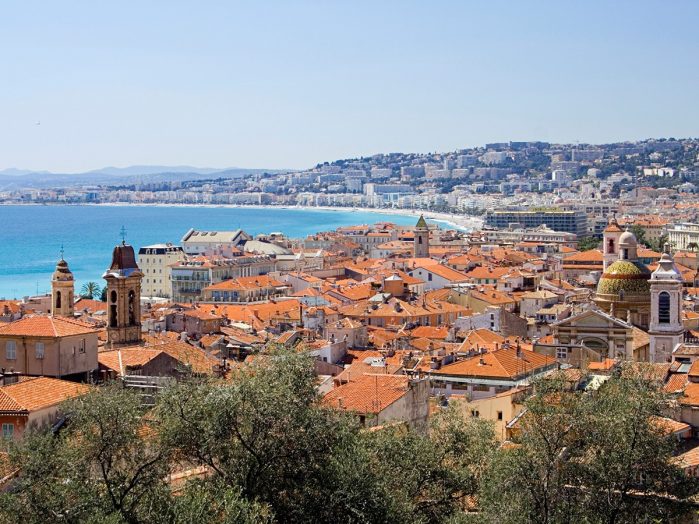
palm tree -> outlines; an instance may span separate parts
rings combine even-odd
[[[693,252],[697,251],[698,248],[699,250],[699,244],[696,242],[689,242],[686,247]]]
[[[97,296],[101,293],[101,289],[99,285],[95,282],[87,282],[82,286],[80,295],[84,298],[92,299]]]

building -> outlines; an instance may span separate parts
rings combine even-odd
[[[133,247],[123,242],[114,248],[110,268],[104,273],[103,277],[107,282],[108,322],[107,331],[107,343],[112,344],[133,344],[141,341],[141,321],[140,308],[141,282],[143,275],[137,264]]]
[[[9,371],[29,375],[82,379],[97,368],[98,330],[94,327],[66,317],[41,315],[26,315],[20,319],[0,326],[0,368]]]
[[[215,284],[228,280],[244,277],[254,277],[272,272],[275,268],[275,261],[271,256],[263,255],[253,255],[249,256],[238,256],[230,258],[210,257],[198,257],[193,259],[177,262],[171,266],[171,299],[178,303],[191,303],[203,300],[203,290]]]
[[[6,383],[0,387],[0,402],[2,406],[0,413],[0,421],[3,439],[20,439],[28,427],[39,428],[53,424],[59,415],[59,406],[67,400],[87,394],[91,389],[89,385],[47,377],[22,377],[5,377],[5,381],[11,380],[11,383]]]
[[[183,250],[188,255],[216,254],[230,256],[230,252],[236,252],[243,246],[245,242],[252,239],[252,237],[240,229],[233,231],[202,231],[191,229],[183,236],[181,241]]]
[[[668,241],[674,250],[683,250],[690,249],[695,246],[699,246],[699,224],[691,223],[678,223],[667,227]]]
[[[374,427],[392,423],[401,422],[413,427],[422,428],[426,424],[429,412],[429,384],[426,380],[412,379],[404,375],[376,374],[370,374],[366,373],[354,378],[328,392],[323,399],[324,404],[334,408],[349,412],[357,416],[361,425],[368,427]]]
[[[158,297],[169,298],[171,295],[171,265],[176,263],[185,259],[184,251],[182,247],[168,243],[166,244],[158,244],[141,247],[138,253],[138,264],[144,275],[142,282],[142,294],[146,297]]]
[[[506,229],[512,227],[513,224],[518,224],[524,228],[530,229],[545,225],[551,229],[575,234],[581,237],[585,236],[587,232],[587,216],[582,210],[542,209],[540,210],[508,211],[504,210],[487,210],[485,217],[485,224],[491,227],[499,229]]]

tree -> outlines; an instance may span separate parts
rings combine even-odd
[[[641,226],[637,224],[634,224],[628,229],[633,233],[636,238],[638,244],[646,245],[646,233],[645,229]]]
[[[509,523],[599,522],[620,523],[664,521],[688,511],[687,499],[698,491],[696,482],[686,476],[673,462],[674,440],[666,435],[658,421],[667,400],[661,389],[644,374],[629,368],[623,374],[613,377],[594,393],[570,392],[561,376],[541,381],[536,386],[537,393],[526,402],[526,411],[521,420],[521,434],[515,447],[503,450],[494,458],[483,485],[481,504],[487,521]]]
[[[100,286],[95,282],[87,282],[82,286],[80,294],[82,298],[92,299],[101,294],[101,290]]]
[[[169,452],[158,445],[157,440],[149,438],[151,432],[148,421],[144,419],[139,396],[132,391],[111,386],[71,401],[64,407],[71,421],[64,430],[55,435],[50,431],[31,432],[9,451],[12,462],[22,470],[12,495],[4,495],[0,502],[0,514],[6,521],[12,521],[12,517],[21,514],[25,522],[80,522],[98,518],[110,521],[131,523],[151,521],[156,517],[150,512],[157,508],[156,514],[162,513],[169,490],[165,482],[168,466]]]
[[[586,251],[598,248],[600,244],[600,240],[595,237],[582,237],[578,242],[578,249],[581,251]]]
[[[693,252],[696,252],[699,248],[699,244],[696,242],[689,242],[686,246],[687,248]]]
[[[107,302],[108,291],[108,287],[105,285],[101,290],[100,294],[99,294],[101,303],[102,302]]]

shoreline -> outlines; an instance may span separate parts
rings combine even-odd
[[[20,206],[94,206],[117,207],[193,207],[197,208],[268,209],[278,209],[296,211],[316,211],[349,213],[350,212],[360,212],[370,214],[392,215],[419,218],[422,214],[426,220],[447,225],[454,229],[468,232],[482,227],[483,222],[480,217],[416,209],[384,208],[376,208],[341,206],[304,206],[261,204],[201,204],[179,203],[129,203],[125,202],[103,203],[4,203],[0,205],[5,206],[15,205]]]

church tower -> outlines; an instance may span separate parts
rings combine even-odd
[[[623,232],[614,216],[609,222],[603,233],[603,270],[606,271],[607,267],[620,258],[619,253],[619,241]]]
[[[55,316],[74,317],[74,277],[62,255],[57,264],[51,280],[52,296],[51,313]]]
[[[103,276],[107,283],[108,322],[107,333],[107,342],[111,344],[138,344],[141,340],[141,327],[140,304],[141,282],[143,274],[137,266],[133,247],[123,242],[114,248],[111,265]]]
[[[421,215],[414,229],[414,258],[429,258],[429,231],[428,226],[423,216]]]
[[[648,333],[650,337],[650,353],[649,358],[651,362],[670,362],[674,348],[684,340],[684,329],[681,318],[683,290],[683,279],[669,251],[669,247],[666,243],[665,251],[662,255],[657,269],[652,273],[650,281],[651,297],[651,315]]]

